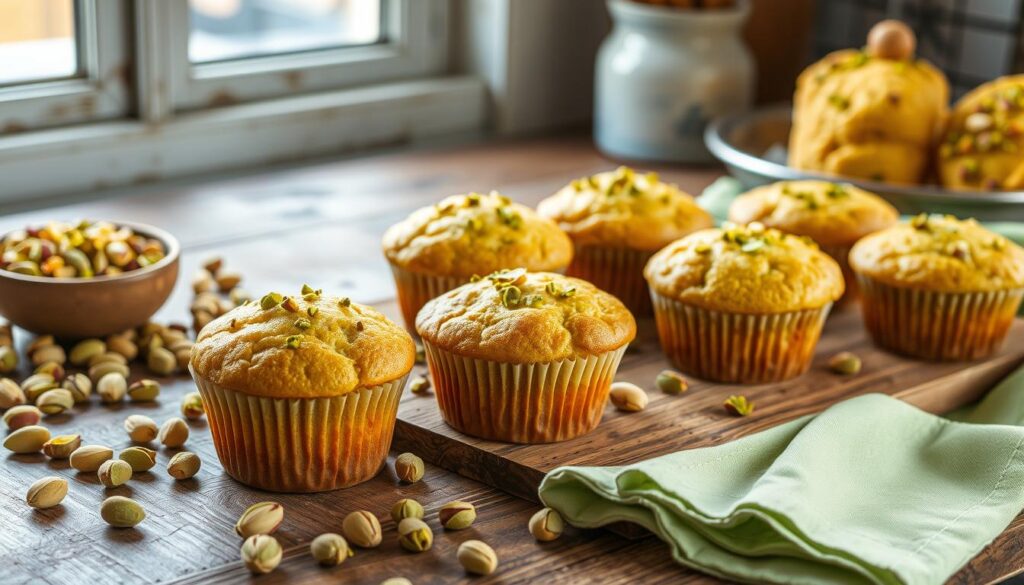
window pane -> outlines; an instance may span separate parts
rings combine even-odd
[[[189,0],[191,27],[189,39],[189,58],[194,63],[200,63],[338,47],[372,44],[381,40],[381,0]]]
[[[75,40],[73,0],[0,0],[0,84],[7,84],[75,76],[78,69]]]

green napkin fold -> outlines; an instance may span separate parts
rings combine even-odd
[[[808,416],[722,445],[679,452],[624,467],[562,467],[549,472],[539,489],[540,499],[578,527],[596,527],[623,520],[642,525],[668,543],[672,556],[681,564],[717,576],[744,581],[780,583],[943,583],[1007,527],[1024,505],[1024,427],[1014,426],[1024,422],[1024,372],[1023,368],[995,388],[978,406],[957,413],[954,420],[931,415],[894,398],[878,394],[864,395],[836,405],[815,416]]]

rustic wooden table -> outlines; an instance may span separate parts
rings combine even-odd
[[[248,504],[268,499],[281,500],[288,512],[277,535],[285,549],[285,559],[275,573],[254,579],[260,583],[316,583],[334,581],[375,584],[390,576],[404,576],[416,583],[521,583],[537,581],[568,583],[672,583],[713,581],[673,564],[664,545],[652,537],[631,541],[603,531],[568,530],[561,540],[538,545],[527,532],[525,524],[537,505],[431,466],[422,482],[410,486],[398,485],[390,466],[366,484],[337,492],[297,496],[267,494],[244,487],[225,476],[219,465],[205,423],[193,424],[188,448],[203,457],[203,467],[196,479],[174,483],[162,470],[167,453],[160,452],[161,467],[105,494],[91,474],[74,474],[65,464],[36,456],[0,455],[0,583],[215,583],[245,581],[251,578],[238,559],[239,539],[232,529],[237,516]],[[531,205],[571,179],[614,166],[581,138],[557,138],[471,146],[355,159],[175,189],[147,189],[145,193],[0,216],[0,232],[49,219],[97,218],[155,223],[177,235],[183,246],[181,283],[157,320],[184,322],[191,297],[188,278],[205,256],[222,255],[230,268],[244,273],[247,290],[292,290],[305,282],[376,305],[397,320],[390,273],[378,249],[383,229],[415,208],[452,193],[495,189]],[[429,553],[415,555],[399,550],[390,518],[384,524],[384,545],[372,551],[362,551],[338,568],[320,569],[308,555],[308,541],[324,531],[340,531],[340,520],[349,510],[368,509],[385,518],[393,501],[410,496],[424,503],[437,540]],[[194,388],[190,379],[167,380],[159,403],[111,408],[94,404],[46,421],[56,431],[81,432],[86,442],[128,446],[121,424],[125,416],[139,411],[161,421],[176,414],[180,396]],[[1024,519],[1019,518],[951,581],[959,583],[990,583],[1024,570]],[[111,530],[98,518],[98,503],[110,493],[134,496],[148,509],[149,517],[134,530]],[[492,543],[502,562],[493,577],[468,579],[454,558],[458,543],[473,537]],[[33,513],[22,501],[29,482],[49,473],[72,478],[71,494],[59,508]],[[445,534],[437,525],[435,509],[451,499],[469,500],[478,506],[479,518],[470,530]],[[698,194],[720,171],[661,169],[665,177]]]

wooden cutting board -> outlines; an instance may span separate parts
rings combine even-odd
[[[828,320],[811,369],[800,378],[782,383],[752,386],[722,385],[691,379],[688,392],[673,397],[658,391],[654,384],[657,373],[670,366],[660,351],[652,320],[639,322],[640,336],[627,352],[618,371],[617,380],[633,382],[646,390],[650,401],[644,412],[620,413],[609,405],[599,426],[589,434],[565,442],[536,445],[516,445],[474,438],[457,432],[444,423],[432,394],[406,396],[401,403],[393,448],[414,452],[438,466],[536,502],[538,486],[546,473],[562,465],[624,465],[676,451],[718,444],[824,409],[837,402],[865,393],[884,392],[933,413],[944,413],[974,401],[1024,361],[1024,319],[1016,320],[1002,351],[986,361],[962,363],[933,363],[913,360],[880,350],[869,341],[855,306],[835,314]],[[856,353],[863,361],[863,370],[855,376],[839,376],[826,368],[829,357],[844,349]],[[757,405],[754,413],[747,417],[729,416],[721,404],[731,394],[743,394]],[[426,366],[417,366],[417,373],[426,375]]]

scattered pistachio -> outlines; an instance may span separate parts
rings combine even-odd
[[[118,365],[127,366],[129,359],[120,353],[112,351],[109,351],[102,354],[96,355],[89,360],[88,365],[90,369],[98,365],[108,363],[113,363]]]
[[[54,476],[50,476],[39,479],[30,486],[26,495],[26,501],[30,507],[37,509],[44,509],[53,507],[59,505],[66,496],[68,491],[68,483],[65,479]]]
[[[747,416],[753,413],[755,407],[754,403],[748,401],[746,397],[742,395],[731,395],[724,403],[724,407],[728,413],[737,416]]]
[[[65,378],[61,387],[70,392],[73,398],[76,403],[82,403],[87,402],[92,392],[93,383],[86,374],[80,373],[76,373],[70,375]]]
[[[167,467],[167,471],[170,476],[177,480],[183,480],[191,478],[197,474],[201,466],[201,461],[198,455],[194,453],[186,451],[182,451],[174,455],[170,460]]]
[[[659,389],[666,394],[675,395],[685,392],[688,388],[688,383],[684,376],[680,373],[673,370],[663,370],[658,375],[656,379],[656,384]]]
[[[103,340],[94,338],[84,340],[79,342],[72,348],[68,357],[71,364],[78,366],[85,366],[94,355],[104,354],[107,350],[106,344]]]
[[[59,382],[65,379],[66,371],[63,365],[56,362],[48,361],[35,368],[34,373],[37,374],[47,374],[54,378],[55,382]]]
[[[137,502],[131,499],[120,496],[111,496],[102,502],[100,509],[100,513],[103,520],[113,527],[122,528],[126,528],[133,527],[140,523],[146,516],[144,508]]]
[[[111,372],[100,378],[96,385],[96,390],[102,402],[109,404],[120,402],[123,400],[127,390],[127,383],[125,377],[117,372]]]
[[[97,386],[97,393],[99,383],[105,377],[111,374],[115,374],[123,380],[125,380],[125,390],[127,387],[126,379],[130,374],[129,366],[111,361],[106,361],[90,367],[88,374],[90,378]]]
[[[184,395],[181,405],[181,412],[188,420],[196,420],[202,418],[205,414],[205,408],[203,400],[201,396],[198,392],[192,392]]]
[[[395,470],[396,474],[400,480],[409,483],[414,483],[420,481],[424,474],[424,463],[421,458],[411,453],[401,453],[395,460]]]
[[[9,430],[14,431],[24,427],[38,424],[42,418],[42,412],[34,406],[21,404],[10,408],[3,414],[3,421]]]
[[[407,518],[400,521],[397,528],[399,542],[402,547],[412,552],[423,552],[431,548],[433,541],[433,535],[432,531],[428,525],[420,519],[416,518]]]
[[[5,439],[3,445],[5,448],[17,454],[28,454],[40,452],[45,443],[50,440],[50,432],[45,427],[34,425],[30,425],[21,428],[9,434]]]
[[[551,508],[546,507],[535,513],[529,520],[529,530],[536,540],[543,542],[551,541],[560,537],[564,529],[564,523],[560,513]]]
[[[178,364],[176,356],[169,350],[163,347],[156,347],[150,349],[147,355],[147,366],[151,372],[159,376],[167,376],[174,372]]]
[[[459,530],[467,528],[472,525],[476,518],[476,511],[474,506],[468,502],[458,501],[453,501],[442,506],[438,511],[438,517],[443,527],[448,530]]]
[[[862,362],[858,356],[848,351],[843,351],[831,357],[828,362],[828,367],[835,373],[843,375],[855,375],[861,370]]]
[[[347,542],[341,535],[334,533],[326,533],[318,536],[311,542],[310,547],[311,554],[318,563],[323,566],[336,566],[341,564],[354,554]]]
[[[120,355],[129,361],[134,360],[138,355],[139,351],[137,345],[130,339],[124,335],[116,335],[107,338],[106,342],[109,353]]]
[[[243,538],[261,534],[273,534],[284,520],[284,509],[282,505],[276,502],[261,502],[249,506],[238,519],[235,526],[236,533]]]
[[[236,306],[240,306],[253,299],[251,293],[239,287],[235,287],[230,290],[229,297],[230,302]]]
[[[415,364],[422,364],[426,363],[425,351],[422,345],[416,343],[415,358]]]
[[[648,402],[648,398],[646,392],[641,388],[634,384],[626,382],[616,382],[611,385],[610,396],[611,401],[618,410],[628,412],[636,412],[644,410]]]
[[[102,463],[97,471],[98,478],[101,484],[109,488],[116,487],[122,485],[131,479],[133,472],[131,465],[124,461],[119,459],[111,459]]]
[[[185,444],[190,434],[189,428],[186,422],[180,418],[174,417],[164,422],[161,426],[157,437],[159,442],[166,447],[171,448],[179,448]]]
[[[17,368],[18,362],[18,355],[15,349],[8,345],[0,346],[0,373],[11,373]]]
[[[70,434],[68,435],[60,435],[52,438],[42,445],[42,449],[43,453],[52,459],[65,459],[69,458],[71,454],[81,446],[81,435],[77,434]]]
[[[429,379],[425,377],[421,376],[417,376],[411,381],[410,386],[410,390],[414,393],[424,393],[430,390],[431,386]]]
[[[477,540],[467,540],[460,545],[457,550],[457,559],[466,571],[473,574],[482,575],[489,575],[496,570],[498,563],[498,559],[496,554],[492,548],[484,542]]]
[[[378,585],[413,585],[409,579],[402,577],[393,577],[384,580]]]
[[[72,452],[69,462],[71,467],[81,472],[96,472],[105,461],[112,459],[113,455],[113,450],[107,447],[99,445],[84,445]]]
[[[147,443],[153,441],[158,435],[159,429],[155,422],[150,417],[143,415],[135,414],[127,417],[124,422],[123,426],[132,441],[138,443]]]
[[[152,468],[156,462],[156,451],[144,447],[136,446],[125,448],[119,455],[119,459],[126,461],[132,468],[133,472],[145,472]]]
[[[424,516],[424,508],[420,503],[413,499],[407,498],[403,498],[394,504],[390,513],[393,520],[396,524],[406,518],[418,518],[422,519]]]
[[[256,534],[245,539],[240,550],[241,559],[249,570],[255,574],[266,574],[271,572],[277,567],[281,560],[283,552],[281,546],[274,537],[263,534]]]
[[[0,410],[5,410],[16,406],[25,404],[27,400],[24,392],[20,386],[12,380],[8,378],[0,378]]]
[[[34,374],[22,381],[21,387],[28,401],[34,403],[38,397],[48,390],[54,389],[59,387],[54,378],[49,374],[42,373],[40,374]]]
[[[159,383],[150,379],[142,379],[133,383],[128,387],[127,392],[130,399],[135,402],[146,402],[155,400],[159,396],[161,388]]]
[[[51,415],[60,414],[73,407],[75,402],[72,394],[67,390],[58,388],[45,391],[36,400],[36,405],[44,414]]]
[[[240,274],[232,272],[224,272],[215,276],[215,280],[218,290],[222,293],[227,294],[241,283],[242,277]]]
[[[382,533],[380,524],[376,516],[367,511],[360,510],[348,514],[344,519],[342,525],[342,531],[346,539],[357,546],[364,548],[370,548],[378,546],[382,540]]]
[[[223,265],[223,259],[220,257],[211,257],[206,259],[202,262],[201,267],[212,275],[216,275],[219,271]]]
[[[216,284],[213,275],[208,271],[204,269],[198,269],[191,281],[193,292],[196,294],[207,292],[213,290]]]
[[[31,353],[31,361],[34,366],[38,366],[48,362],[55,362],[59,364],[64,364],[67,360],[65,351],[60,345],[49,345],[38,348]]]

